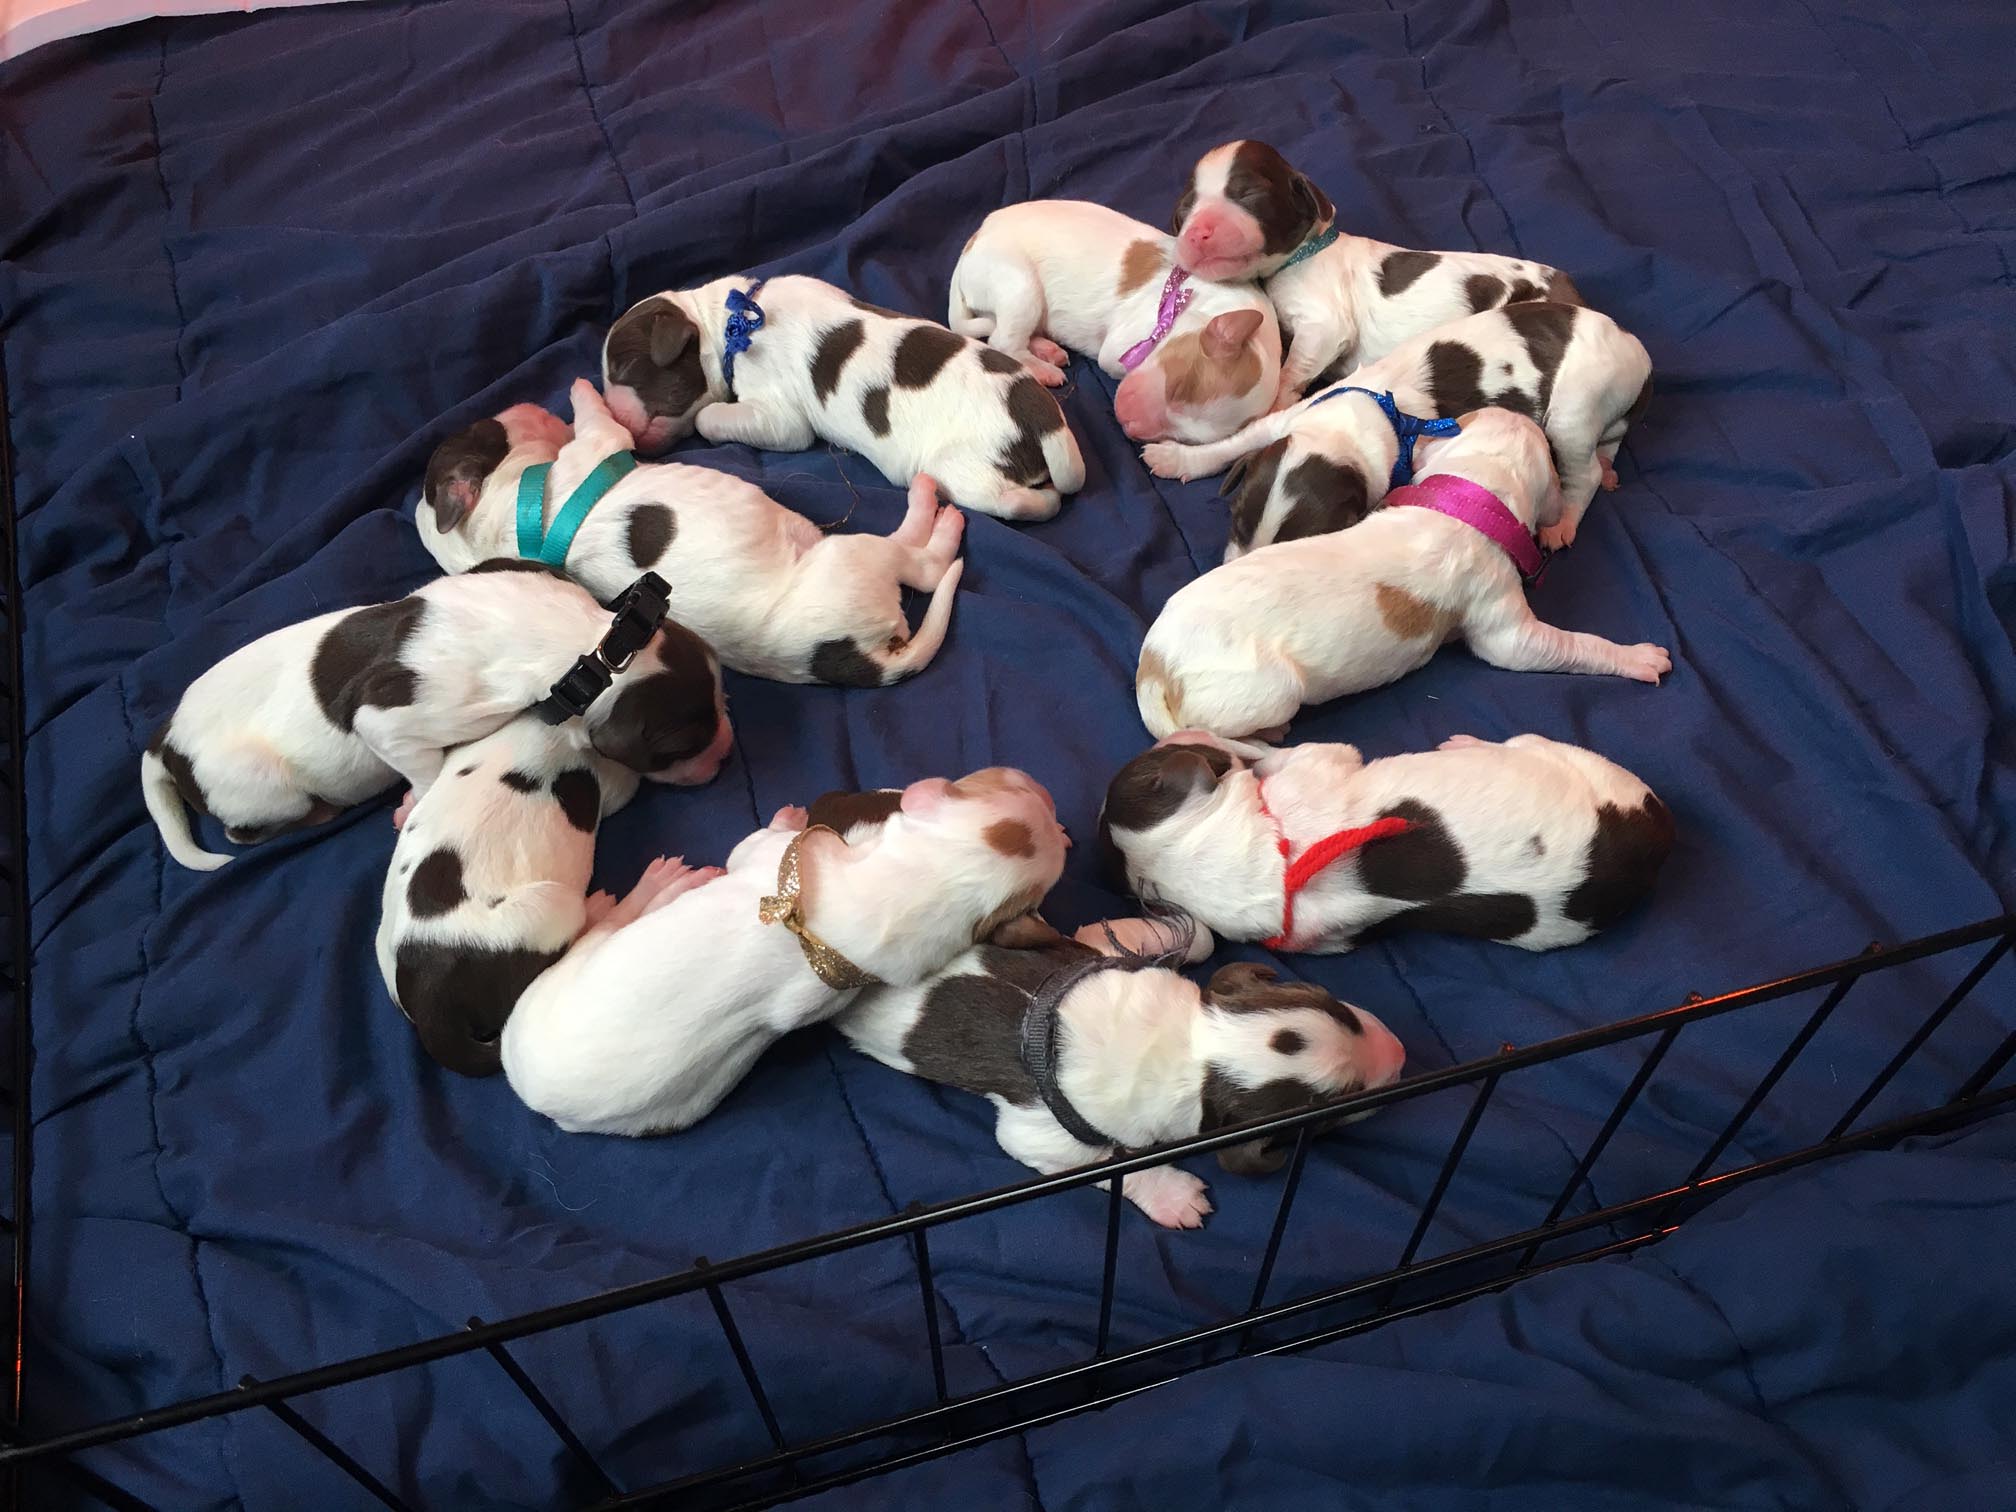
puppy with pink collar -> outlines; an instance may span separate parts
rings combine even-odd
[[[1135,758],[1112,780],[1101,815],[1101,849],[1138,895],[1182,907],[1222,937],[1295,952],[1341,953],[1374,926],[1458,933],[1539,950],[1575,944],[1614,924],[1644,899],[1672,848],[1675,830],[1668,810],[1639,778],[1593,752],[1527,733],[1499,744],[1457,735],[1436,750],[1367,761],[1349,744],[1310,744],[1277,751],[1185,731]]]
[[[1655,684],[1672,667],[1669,652],[1648,642],[1624,647],[1594,635],[1560,630],[1537,619],[1523,587],[1544,563],[1534,532],[1552,523],[1561,508],[1545,437],[1530,419],[1500,408],[1464,416],[1459,435],[1424,446],[1420,482],[1388,494],[1386,506],[1347,530],[1269,545],[1206,573],[1173,594],[1149,630],[1136,668],[1137,703],[1143,722],[1158,738],[1189,727],[1233,737],[1282,730],[1301,707],[1390,683],[1423,665],[1449,640],[1460,636],[1480,659],[1505,669],[1609,674]]]
[[[1282,343],[1272,305],[1255,285],[1194,281],[1176,262],[1170,237],[1097,203],[1049,199],[1010,206],[991,213],[968,242],[952,275],[948,325],[1021,361],[1045,384],[1062,384],[1065,347],[1094,358],[1105,375],[1118,380],[1115,415],[1130,439],[1205,442],[1226,437],[1273,406]]]

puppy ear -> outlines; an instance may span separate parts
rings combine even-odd
[[[1280,1169],[1287,1159],[1287,1150],[1275,1147],[1269,1140],[1256,1140],[1243,1144],[1226,1147],[1217,1152],[1220,1168],[1229,1174],[1245,1176],[1260,1176],[1269,1175]]]
[[[445,441],[430,456],[423,486],[423,500],[433,512],[437,529],[444,533],[456,529],[476,506],[487,478],[504,461],[510,447],[504,426],[494,418],[485,418]]]
[[[1217,362],[1228,362],[1235,359],[1262,325],[1264,317],[1260,311],[1251,308],[1224,313],[1211,320],[1201,333],[1201,345],[1207,357]]]
[[[1235,491],[1241,484],[1247,472],[1251,454],[1238,458],[1226,472],[1217,496],[1223,498]]]
[[[1297,213],[1307,217],[1309,235],[1335,219],[1334,205],[1305,175],[1295,173],[1291,192]]]
[[[1039,949],[1060,942],[1064,937],[1036,913],[1030,912],[1022,914],[998,924],[986,937],[986,943],[1010,949]]]
[[[1216,1005],[1234,1010],[1264,1006],[1272,1002],[1277,995],[1278,974],[1272,966],[1256,962],[1236,962],[1224,966],[1214,973],[1205,990],[1206,998]]]
[[[690,318],[678,306],[666,303],[653,312],[647,322],[648,348],[651,360],[658,367],[669,368],[680,358],[696,335],[696,327]]]
[[[1194,180],[1177,203],[1171,218],[1169,230],[1171,235],[1180,235],[1184,222],[1195,205],[1197,195]]]

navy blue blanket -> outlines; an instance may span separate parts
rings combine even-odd
[[[825,1030],[787,1041],[697,1130],[644,1142],[559,1135],[508,1092],[437,1071],[383,994],[369,948],[392,826],[378,805],[200,876],[167,863],[138,798],[137,753],[191,677],[248,638],[328,608],[395,597],[429,574],[409,513],[432,445],[507,401],[561,402],[612,317],[642,295],[737,270],[819,274],[886,306],[939,314],[959,245],[989,208],[1033,196],[1086,196],[1161,223],[1198,153],[1242,134],[1271,140],[1326,188],[1347,228],[1413,246],[1484,248],[1556,262],[1651,349],[1659,396],[1535,607],[1554,624],[1673,648],[1667,685],[1499,673],[1454,650],[1402,683],[1299,720],[1299,739],[1352,739],[1371,756],[1528,729],[1593,746],[1643,775],[1676,811],[1682,839],[1652,907],[1591,945],[1546,956],[1428,936],[1286,965],[1382,1015],[1425,1069],[1996,913],[2016,901],[2012,516],[2016,220],[2006,21],[1970,1],[1410,1],[929,0],[876,6],[460,0],[153,22],[33,53],[0,69],[0,309],[28,613],[38,1122],[31,1408],[46,1431],[352,1355],[1017,1179],[983,1105],[858,1059]],[[1582,1267],[1301,1357],[1252,1360],[822,1502],[847,1507],[2006,1507],[2016,1501],[2014,1119],[1755,1187],[1643,1254]],[[1090,476],[1056,521],[1026,529],[975,516],[950,643],[923,677],[872,693],[730,681],[738,750],[709,789],[648,792],[605,833],[598,879],[619,889],[661,851],[713,862],[781,803],[1002,761],[1039,775],[1082,840],[1110,773],[1144,744],[1129,684],[1141,633],[1164,600],[1220,554],[1226,519],[1210,483],[1158,485],[1111,421],[1111,384],[1079,360],[1066,403]],[[703,1299],[528,1342],[519,1353],[626,1485],[767,1448]],[[908,1254],[894,1244],[737,1288],[732,1299],[788,1435],[806,1438],[928,1399]],[[302,1409],[421,1506],[547,1508],[583,1492],[532,1411],[481,1355],[307,1400]],[[946,1230],[935,1244],[955,1392],[1082,1358],[1092,1339],[1103,1201],[1089,1191]],[[1436,1097],[1323,1141],[1272,1293],[1278,1298],[1392,1263],[1463,1104]],[[1535,1222],[1637,1063],[1627,1052],[1504,1089],[1423,1253]],[[1789,1004],[1689,1034],[1577,1203],[1631,1196],[1682,1176],[1798,1022]],[[139,1494],[174,1509],[349,1507],[360,1493],[257,1412],[88,1457]],[[1201,1234],[1125,1228],[1116,1340],[1144,1340],[1240,1307],[1279,1189],[1205,1168],[1219,1211]],[[1909,972],[1852,996],[1729,1153],[1733,1163],[1823,1131],[1954,973]],[[813,519],[886,532],[903,503],[859,458],[690,446],[680,456],[751,476]],[[1882,1117],[1944,1095],[2016,1020],[2008,963],[1875,1107]],[[1122,908],[1082,844],[1048,911],[1066,927]]]

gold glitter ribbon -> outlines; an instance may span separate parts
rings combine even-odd
[[[804,842],[814,832],[837,833],[824,825],[806,828],[789,843],[780,861],[776,895],[761,898],[758,911],[762,924],[781,924],[797,937],[807,963],[826,985],[839,992],[880,984],[879,979],[859,968],[810,931],[806,924],[799,853]]]

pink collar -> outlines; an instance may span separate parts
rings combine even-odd
[[[1386,507],[1412,505],[1433,510],[1475,528],[1496,544],[1509,556],[1524,580],[1536,582],[1548,560],[1529,531],[1497,496],[1474,482],[1446,473],[1429,475],[1415,483],[1392,489],[1385,498]]]

